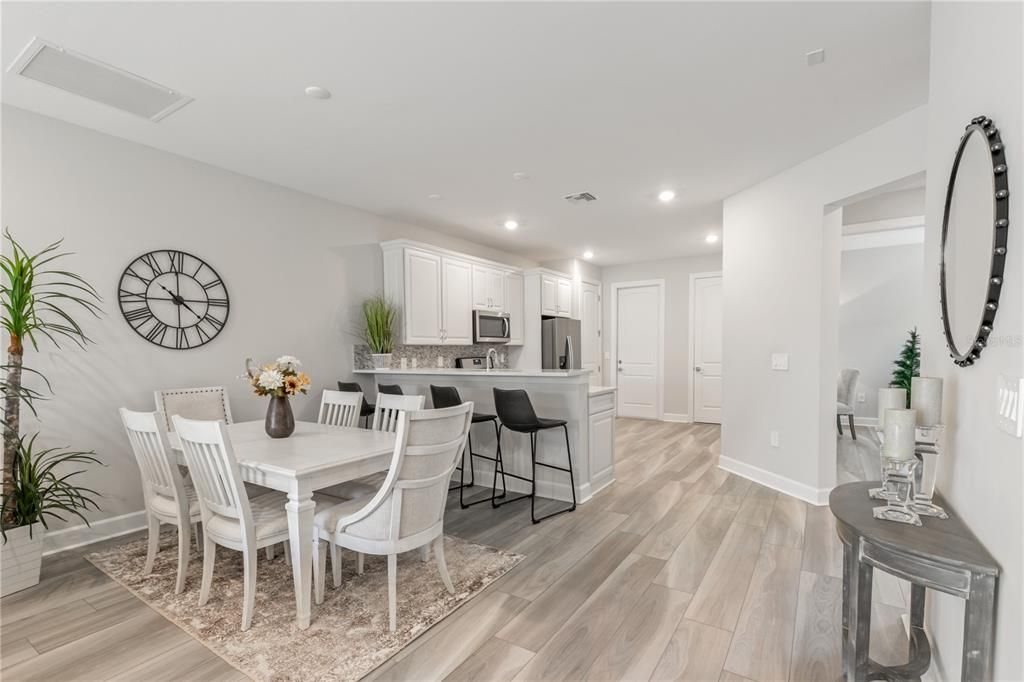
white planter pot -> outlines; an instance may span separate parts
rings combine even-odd
[[[388,353],[389,354],[371,354],[371,358],[375,369],[386,369],[390,368],[392,354]]]
[[[5,596],[33,586],[39,583],[40,577],[41,558],[43,547],[44,528],[39,523],[31,526],[20,526],[6,531],[7,541],[0,546],[0,596]]]

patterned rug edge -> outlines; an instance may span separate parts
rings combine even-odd
[[[99,551],[84,555],[84,559],[147,606],[234,669],[249,679],[258,681],[262,678],[252,676],[252,671],[245,670],[237,664],[223,646],[213,641],[204,641],[200,635],[185,625],[179,617],[149,599],[113,573],[103,567]],[[471,603],[489,587],[516,567],[527,557],[521,554],[447,535],[446,538],[454,538],[463,543],[488,549],[504,556],[511,560],[502,572],[481,583],[477,589],[463,600],[456,603],[429,625],[382,660],[361,674],[360,679],[364,679],[443,622],[458,610]],[[317,609],[314,601],[312,608]]]

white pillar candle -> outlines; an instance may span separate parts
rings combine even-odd
[[[911,408],[918,411],[918,426],[934,426],[940,424],[942,420],[942,393],[943,379],[934,377],[913,377],[911,391]]]
[[[906,396],[906,389],[902,388],[881,388],[878,392],[878,430],[884,429],[886,411],[890,409],[906,409],[907,405]]]
[[[888,409],[885,414],[884,441],[882,451],[883,457],[900,460],[914,459],[915,437],[917,414],[916,410],[910,409]]]

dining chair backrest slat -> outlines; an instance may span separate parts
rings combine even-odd
[[[205,522],[211,514],[237,520],[245,526],[252,527],[250,506],[238,465],[224,423],[219,421],[203,421],[186,419],[176,414],[173,420],[200,504]]]
[[[401,412],[422,410],[425,400],[424,396],[418,395],[402,395],[378,394],[374,415],[372,430],[379,431],[396,432],[399,422]]]
[[[152,494],[175,499],[184,495],[184,485],[182,476],[176,464],[170,460],[167,434],[162,417],[159,412],[136,412],[121,408],[119,412],[140,471],[147,498]]]
[[[323,391],[321,404],[317,423],[334,426],[357,427],[363,403],[363,394],[359,392],[343,392],[328,389]]]

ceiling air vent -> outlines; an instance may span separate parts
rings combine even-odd
[[[567,195],[563,198],[571,203],[578,204],[592,202],[597,200],[597,197],[591,193],[587,192],[581,192]]]
[[[136,75],[81,54],[63,48],[36,37],[28,44],[7,71],[154,121],[158,121],[191,102],[192,98]]]

